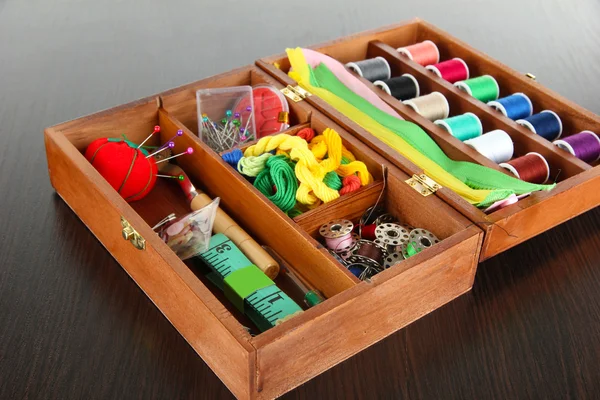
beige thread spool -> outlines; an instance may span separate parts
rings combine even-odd
[[[440,119],[446,119],[449,115],[449,103],[443,94],[439,92],[433,92],[429,94],[404,101],[403,103],[425,118],[433,122]]]

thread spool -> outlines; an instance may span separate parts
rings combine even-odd
[[[439,63],[427,66],[426,68],[431,71],[439,77],[451,83],[455,83],[459,81],[467,80],[469,77],[469,69],[466,63],[460,58],[453,58],[453,59],[444,61]]]
[[[549,179],[550,173],[550,168],[545,158],[541,154],[534,152],[530,152],[524,156],[516,158],[505,163],[500,163],[499,166],[508,170],[518,178],[524,181],[537,184],[543,184]]]
[[[369,240],[375,240],[376,236],[375,231],[378,225],[372,224],[369,225],[367,225],[361,226],[360,232],[360,236],[364,239]]]
[[[377,86],[393,97],[401,101],[411,99],[419,96],[420,90],[418,82],[414,76],[410,74],[403,74],[403,75],[384,80],[378,80],[373,83]]]
[[[353,225],[351,221],[342,219],[338,220],[334,220],[320,227],[319,232],[325,239],[327,248],[332,250],[337,253],[349,250],[354,245],[354,241],[352,234]]]
[[[526,118],[532,115],[533,111],[533,106],[531,100],[523,93],[518,92],[503,98],[488,102],[487,104],[512,120],[516,120]]]
[[[520,119],[515,122],[550,141],[560,138],[563,129],[560,117],[554,112],[550,110],[544,110],[539,113],[532,115],[524,119]]]
[[[432,92],[432,93],[409,100],[403,101],[404,104],[410,106],[416,112],[425,118],[431,121],[434,121],[447,118],[449,114],[449,103],[443,94],[439,92]]]
[[[455,86],[477,99],[486,103],[498,99],[500,91],[499,86],[495,78],[490,75],[481,76],[461,81],[455,83]]]
[[[474,114],[468,111],[467,113],[444,119],[436,120],[435,124],[444,128],[453,136],[462,141],[465,141],[482,135],[483,129],[480,119]]]
[[[385,80],[391,78],[391,69],[386,59],[381,56],[360,61],[350,62],[344,65],[345,66],[364,78],[372,82],[379,80]]]
[[[411,60],[423,66],[434,64],[439,62],[440,55],[439,50],[436,44],[430,40],[425,40],[425,41],[411,45],[403,47],[398,48],[397,51]]]
[[[514,150],[514,146],[511,138],[504,130],[497,129],[472,139],[466,140],[464,143],[468,145],[490,160],[496,163],[502,163],[506,162],[512,158]]]
[[[552,142],[558,147],[570,153],[581,160],[589,163],[597,161],[600,157],[600,140],[594,132],[587,130]]]

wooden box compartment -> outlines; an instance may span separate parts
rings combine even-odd
[[[380,56],[388,60],[393,76],[409,73],[416,77],[421,89],[421,95],[438,90],[448,99],[451,116],[473,111],[481,120],[484,132],[501,128],[511,136],[515,147],[515,158],[533,150],[543,155],[549,162],[551,169],[551,181],[557,182],[557,186],[550,192],[537,192],[512,205],[489,214],[470,204],[447,188],[436,191],[438,195],[485,231],[481,260],[487,259],[600,204],[600,166],[598,162],[587,164],[504,116],[397,52],[396,48],[429,39],[438,45],[441,61],[459,56],[468,64],[471,77],[489,74],[495,77],[499,85],[501,97],[516,92],[524,92],[532,100],[535,113],[548,108],[558,113],[563,121],[563,137],[585,130],[600,132],[600,118],[542,86],[533,80],[503,65],[424,21],[417,19],[408,23],[391,26],[346,37],[323,44],[309,47],[345,63]],[[500,167],[394,98],[364,79],[359,78],[404,118],[421,126],[452,159],[473,162],[508,173]],[[421,173],[420,169],[316,96],[310,96],[305,100],[346,128],[391,162],[410,174]],[[295,86],[296,82],[287,75],[290,65],[286,55],[281,54],[259,60],[256,64],[285,84]]]
[[[379,196],[382,180],[362,189],[359,198],[350,196],[321,206],[293,220],[273,205],[248,182],[194,135],[195,103],[188,97],[199,88],[230,86],[268,82],[283,87],[255,67],[246,67],[157,95],[46,129],[45,139],[51,183],[58,193],[195,350],[238,398],[273,398],[295,387],[467,291],[472,287],[483,232],[436,196],[423,197],[404,182],[409,176],[395,167],[388,168],[384,199],[387,209],[410,224],[430,230],[443,241],[365,281],[360,281],[334,260],[316,239],[311,227],[322,218],[356,217]],[[299,275],[325,295],[326,301],[260,334],[252,337],[244,327],[248,323],[192,265],[182,262],[151,228],[167,214],[174,212],[180,215],[189,212],[189,205],[174,180],[160,180],[148,196],[137,202],[127,203],[81,155],[89,143],[100,137],[120,137],[123,132],[133,142],[140,143],[158,123],[162,128],[160,137],[153,137],[154,144],[164,143],[181,128],[184,132],[173,151],[177,153],[188,147],[194,148],[194,154],[176,159],[195,185],[211,196],[221,198],[221,207],[258,242],[275,250]],[[293,124],[309,125],[320,131],[326,127],[335,128],[357,157],[368,163],[377,178],[377,167],[386,161],[334,123],[305,103],[293,105]],[[145,250],[139,250],[121,236],[121,218],[125,218],[146,241]]]

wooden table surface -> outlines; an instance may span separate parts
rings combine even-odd
[[[0,399],[231,398],[231,394],[51,188],[48,180],[42,135],[42,128],[250,63],[259,57],[280,52],[287,46],[306,45],[418,16],[430,21],[516,69],[536,74],[540,82],[599,114],[600,68],[600,4],[596,0],[524,2],[513,0],[500,2],[427,0],[394,2],[353,0],[288,2],[230,2],[152,1],[0,0]],[[284,398],[418,398],[431,399],[600,398],[600,213],[597,208],[480,265],[472,291],[285,395]]]

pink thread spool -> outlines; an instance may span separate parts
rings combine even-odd
[[[431,71],[439,77],[451,83],[455,83],[459,81],[465,80],[469,78],[469,69],[466,63],[462,59],[458,58],[453,58],[453,59],[444,61],[436,64],[427,66],[426,68]]]
[[[423,66],[427,66],[429,65],[438,63],[440,56],[438,48],[436,44],[430,40],[425,40],[425,41],[411,45],[403,47],[398,48],[397,51],[411,60]]]
[[[325,241],[327,248],[337,253],[343,252],[348,250],[354,245],[354,239],[352,235],[352,230],[354,226],[351,221],[342,219],[333,220],[328,223],[321,226],[319,232]]]

